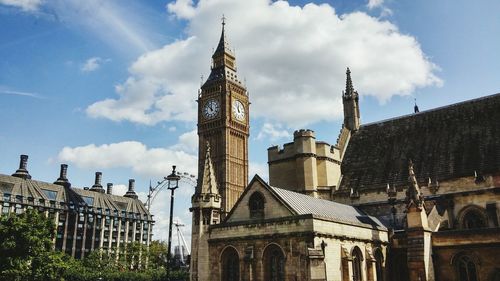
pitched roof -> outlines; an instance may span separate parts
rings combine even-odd
[[[420,182],[425,182],[430,176],[434,181],[467,176],[474,176],[474,170],[479,173],[486,174],[500,171],[500,93],[489,96],[414,114],[370,124],[362,125],[358,131],[352,135],[345,153],[341,168],[343,177],[340,186],[340,190],[348,190],[352,188],[356,190],[385,188],[388,183],[402,186],[407,184],[408,174],[407,164],[409,159],[413,161],[416,174]]]
[[[304,215],[309,214],[326,219],[334,221],[372,228],[376,227],[377,228],[385,229],[384,225],[376,218],[368,215],[355,207],[327,200],[317,198],[307,195],[275,187],[268,186],[273,193],[297,215]]]
[[[141,214],[141,217],[147,216],[148,220],[152,220],[152,216],[141,201],[137,199],[129,198],[122,196],[114,195],[88,190],[58,185],[26,178],[22,178],[0,174],[0,197],[4,194],[9,194],[13,196],[21,196],[24,198],[34,198],[36,203],[40,199],[44,200],[47,206],[49,201],[63,202],[66,204],[71,204],[82,206],[87,206],[95,208],[109,209],[112,211],[117,210],[120,215],[122,211],[129,213]]]

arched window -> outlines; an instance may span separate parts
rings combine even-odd
[[[266,249],[265,248],[263,261],[264,265],[264,280],[269,281],[285,281],[285,258],[283,252],[280,247],[274,244],[270,244]]]
[[[384,263],[384,258],[381,250],[379,249],[378,248],[375,252],[375,257],[376,271],[377,281],[383,281],[384,279],[384,266],[383,261]]]
[[[254,192],[250,197],[249,202],[250,218],[264,218],[264,205],[265,203],[263,195],[259,192]]]
[[[352,263],[353,281],[362,281],[362,265],[363,257],[361,252],[359,248],[357,247],[355,247],[352,252]]]
[[[465,255],[461,255],[456,258],[455,263],[456,270],[458,278],[459,281],[477,281],[477,274],[476,265],[470,256]]]
[[[461,216],[461,224],[463,229],[471,229],[487,227],[488,225],[488,220],[485,213],[484,214],[483,210],[478,207],[474,206],[470,206],[463,210]]]
[[[222,281],[239,281],[240,276],[239,267],[239,256],[237,252],[234,248],[230,247],[229,247],[224,250],[221,260],[222,274]]]

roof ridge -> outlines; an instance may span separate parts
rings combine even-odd
[[[472,99],[459,102],[434,108],[426,110],[421,111],[416,113],[411,113],[400,116],[384,119],[378,121],[370,122],[365,124],[361,124],[359,128],[364,127],[381,124],[397,120],[409,118],[416,116],[423,115],[426,113],[438,111],[457,106],[463,105],[480,101],[484,100],[499,97],[500,99],[500,93],[496,93],[491,95],[479,97],[479,98]]]

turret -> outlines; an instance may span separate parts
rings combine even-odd
[[[358,92],[354,90],[353,84],[351,78],[351,73],[349,68],[347,68],[346,75],[346,88],[342,95],[343,100],[344,118],[344,127],[352,131],[358,131],[360,124],[359,97]]]

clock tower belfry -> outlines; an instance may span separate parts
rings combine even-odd
[[[207,141],[211,149],[210,153],[213,164],[215,176],[221,197],[222,218],[230,211],[243,192],[248,182],[248,148],[249,126],[249,101],[247,91],[237,74],[234,52],[229,48],[225,35],[225,23],[223,17],[221,38],[212,56],[211,74],[201,87],[198,97],[198,125],[199,147],[199,175],[202,171],[205,162]],[[201,192],[202,180],[200,176],[196,192]]]

